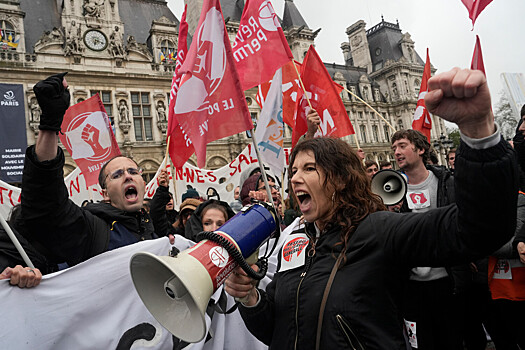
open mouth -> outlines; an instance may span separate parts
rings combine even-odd
[[[125,191],[125,198],[128,200],[134,200],[136,199],[138,194],[137,189],[133,186],[129,186]]]
[[[310,206],[311,200],[311,196],[306,192],[302,191],[298,191],[297,193],[296,191],[296,196],[299,202],[300,208],[302,212],[307,211]]]

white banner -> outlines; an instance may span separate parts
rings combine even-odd
[[[168,238],[141,242],[104,253],[66,270],[44,276],[40,285],[34,288],[26,289],[10,286],[7,281],[0,281],[0,300],[2,300],[2,317],[5,321],[0,329],[0,349],[34,350],[109,349],[209,349],[213,350],[226,349],[267,349],[264,345],[256,340],[246,329],[238,311],[226,316],[218,313],[214,314],[209,333],[213,335],[210,341],[175,348],[171,334],[160,325],[147,310],[138,295],[132,283],[129,267],[130,258],[137,252],[145,251],[158,255],[166,255],[171,248]],[[190,247],[193,243],[180,236],[176,236],[175,245],[181,251]],[[155,336],[150,340],[142,339],[147,331],[153,331]],[[228,306],[233,305],[233,299],[228,295]],[[208,327],[211,319],[206,316]],[[222,289],[218,289],[214,296],[220,293]]]

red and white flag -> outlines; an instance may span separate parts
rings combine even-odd
[[[277,69],[293,59],[293,57],[276,14],[270,1],[268,0],[247,0],[245,5],[238,32],[232,47],[233,53],[243,90],[251,88],[271,79]]]
[[[481,47],[480,41],[478,35],[476,35],[476,42],[472,60],[471,65],[471,69],[475,70],[479,70],[483,72],[486,76],[484,65]]]
[[[97,183],[100,168],[111,158],[121,154],[117,143],[108,117],[100,97],[97,94],[88,99],[72,106],[66,112],[61,127],[64,132],[59,135],[61,141],[71,156],[82,171],[86,181],[86,186],[91,186]]]
[[[282,82],[283,104],[283,122],[293,128],[295,111],[298,99],[300,99],[302,95],[302,90],[297,72],[300,71],[302,64],[295,61],[290,61],[282,67]],[[262,109],[272,81],[268,81],[259,85],[259,90],[256,99],[258,104]],[[296,69],[294,66],[295,62]]]
[[[355,133],[341,98],[340,94],[341,90],[341,86],[334,83],[322,61],[313,46],[311,45],[301,68],[301,77],[309,100],[312,106],[318,113],[321,119],[321,123],[315,135],[316,137],[323,136],[338,138]],[[297,103],[298,104],[292,136],[292,146],[296,144],[300,136],[304,135],[307,131],[307,124],[306,117],[310,109],[307,101],[304,95]]]
[[[183,75],[177,95],[175,107],[175,115],[184,132],[187,133],[194,146],[199,167],[204,168],[206,161],[206,144],[212,141],[248,130],[254,129],[234,61],[229,39],[225,29],[223,14],[218,0],[211,0],[204,3],[199,22],[187,56],[180,70]]]
[[[271,86],[269,90],[265,104],[260,114],[255,133],[257,144],[262,161],[270,166],[273,171],[278,174],[283,172],[285,164],[285,160],[283,148],[284,134],[284,126],[282,116],[282,70],[278,69],[273,77]],[[254,148],[253,153],[256,153]],[[253,154],[254,158],[257,155]]]
[[[179,72],[181,67],[187,54],[187,43],[188,25],[186,21],[186,15],[187,7],[186,5],[179,26],[178,49],[175,71],[172,80],[168,117],[167,143],[169,141],[168,150],[173,163],[177,166],[182,166],[194,152],[194,148],[191,141],[180,125],[175,115],[175,107],[176,97],[179,87],[182,74]]]
[[[461,0],[467,9],[469,14],[469,17],[472,21],[473,27],[474,25],[476,20],[480,13],[484,10],[486,6],[492,2],[492,0]]]
[[[431,77],[431,70],[430,66],[429,51],[427,47],[427,52],[426,61],[423,74],[417,103],[413,121],[412,124],[412,129],[417,130],[423,133],[426,137],[430,143],[430,135],[432,126],[432,122],[431,118],[432,114],[426,109],[424,98],[428,91],[427,83],[429,78]]]

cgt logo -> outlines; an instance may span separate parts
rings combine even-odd
[[[19,106],[19,104],[17,100],[15,99],[15,95],[13,91],[11,90],[9,91],[7,91],[4,95],[4,100],[2,101],[0,101],[0,105],[3,106]]]

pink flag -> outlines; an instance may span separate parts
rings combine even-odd
[[[479,70],[483,72],[486,76],[483,60],[482,52],[479,37],[480,36],[476,35],[476,42],[472,60],[471,65],[471,69],[475,70]]]
[[[232,46],[233,54],[237,67],[243,90],[246,90],[271,79],[277,69],[281,67],[289,61],[293,59],[293,57],[276,14],[270,1],[268,0],[247,0],[244,9],[235,41]]]
[[[169,139],[168,151],[173,163],[177,166],[181,167],[194,152],[194,148],[191,141],[180,125],[175,115],[175,107],[176,97],[182,75],[180,72],[181,67],[187,54],[187,41],[188,25],[186,21],[186,13],[187,9],[185,5],[185,9],[182,16],[179,28],[178,49],[175,71],[172,80],[170,95],[167,138]]]
[[[218,0],[211,0],[204,3],[198,25],[187,56],[180,70],[183,75],[180,85],[175,106],[175,115],[182,128],[193,144],[199,167],[204,168],[206,161],[206,146],[209,142],[254,128],[252,122],[233,58],[231,47],[225,28],[224,20]]]
[[[97,94],[88,99],[72,106],[66,112],[61,127],[64,132],[59,135],[61,141],[83,173],[87,186],[95,185],[98,181],[99,170],[107,161],[113,157],[121,154],[110,124],[110,122],[102,102]]]
[[[426,137],[430,143],[430,135],[432,124],[431,115],[426,108],[424,100],[425,96],[428,91],[427,82],[431,75],[430,63],[429,56],[429,51],[427,47],[427,52],[426,61],[422,78],[419,94],[418,100],[417,104],[412,125],[412,130],[417,130],[423,133]]]
[[[301,78],[312,107],[317,111],[321,119],[321,124],[315,136],[327,136],[337,138],[355,133],[343,103],[339,94],[341,92],[340,85],[334,83],[327,70],[313,46],[311,46],[303,62],[301,73]],[[300,136],[306,133],[307,127],[306,116],[310,109],[305,96],[298,103],[292,137],[292,145],[296,144]]]
[[[492,0],[461,0],[467,9],[469,13],[469,17],[472,21],[473,26],[479,14],[484,10],[486,6],[492,2]]]

